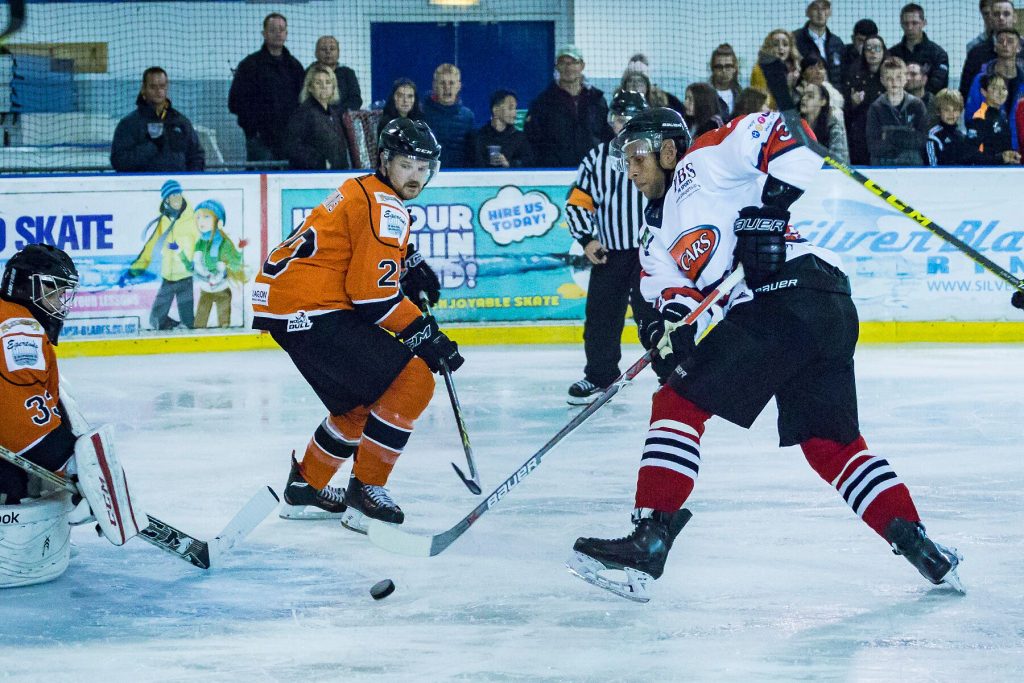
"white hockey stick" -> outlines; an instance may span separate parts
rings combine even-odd
[[[544,455],[612,398],[621,388],[625,386],[650,363],[652,351],[648,351],[628,369],[592,403],[575,417],[553,437],[495,489],[486,499],[452,527],[435,535],[421,535],[405,531],[399,526],[370,519],[368,526],[368,537],[375,545],[392,552],[411,556],[430,557],[442,552],[466,532],[478,519],[495,506],[516,486],[539,466]],[[700,315],[731,291],[744,279],[743,268],[739,266],[712,290],[680,324],[690,324],[696,321]]]

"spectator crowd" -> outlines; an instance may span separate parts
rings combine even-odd
[[[270,166],[309,170],[349,169],[364,162],[353,148],[363,136],[371,143],[389,121],[401,117],[427,121],[442,145],[442,168],[577,167],[589,150],[612,137],[608,103],[618,92],[640,92],[650,106],[667,106],[681,113],[695,136],[715,129],[735,117],[776,106],[758,64],[744,71],[733,47],[724,42],[710,51],[707,79],[688,84],[681,99],[655,84],[647,56],[632,55],[614,92],[606,94],[587,82],[585,57],[577,47],[567,44],[555,54],[554,79],[528,104],[510,89],[497,88],[490,97],[490,119],[481,126],[461,100],[462,74],[456,64],[437,65],[429,93],[422,95],[408,77],[396,80],[382,108],[360,118],[363,99],[354,70],[339,63],[340,47],[337,38],[325,34],[316,41],[314,63],[305,68],[287,49],[287,18],[274,11],[263,20],[261,49],[242,59],[234,73],[227,104],[244,135],[247,162],[253,169]],[[803,118],[834,158],[857,165],[887,166],[1020,164],[1024,140],[1024,58],[1012,0],[978,0],[983,30],[968,44],[957,90],[949,87],[950,66],[947,51],[928,37],[925,7],[911,2],[898,10],[902,35],[890,48],[871,17],[855,22],[849,44],[830,29],[831,0],[811,0],[806,7],[806,23],[795,30],[775,28],[765,36],[760,51],[778,57],[787,67],[788,83]],[[168,73],[158,66],[144,72],[136,109],[121,120],[114,134],[110,163],[119,172],[202,171],[205,167],[204,151],[189,119],[170,105]],[[522,129],[516,124],[520,105],[528,109]]]

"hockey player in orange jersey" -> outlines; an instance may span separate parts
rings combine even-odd
[[[0,449],[5,457],[0,459],[0,588],[33,584],[55,579],[67,569],[70,556],[70,525],[95,520],[101,533],[118,546],[139,532],[139,519],[145,527],[146,515],[133,503],[124,474],[116,456],[109,426],[93,429],[84,422],[67,393],[62,391],[54,349],[78,287],[78,273],[69,255],[52,245],[29,244],[6,262],[0,286]],[[73,505],[71,493],[51,489],[6,459],[17,455],[51,471],[61,471],[76,484],[80,496]]]
[[[346,527],[365,533],[366,517],[400,525],[405,515],[384,486],[418,419],[433,395],[433,372],[440,372],[443,362],[454,372],[464,363],[456,345],[439,328],[433,316],[422,316],[417,304],[422,294],[435,304],[441,291],[438,278],[409,242],[411,220],[403,202],[415,199],[439,168],[440,146],[426,123],[402,118],[387,124],[379,138],[380,160],[378,173],[347,180],[307,217],[304,223],[270,253],[255,281],[252,297],[255,328],[268,331],[287,354],[330,412],[313,434],[300,461],[293,458],[281,514],[285,518],[341,517]],[[327,485],[341,465],[354,456],[352,474],[345,490]]]

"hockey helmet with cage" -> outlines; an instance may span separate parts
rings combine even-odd
[[[389,122],[381,132],[378,142],[378,149],[382,156],[382,165],[386,165],[395,154],[429,162],[429,174],[425,180],[424,185],[440,170],[441,147],[429,126],[425,121],[399,117]]]
[[[609,121],[615,117],[624,117],[628,121],[643,111],[647,110],[649,106],[643,94],[630,90],[619,90],[613,97],[609,110]]]
[[[51,342],[56,345],[67,314],[73,302],[79,283],[78,272],[70,256],[59,248],[45,244],[30,244],[12,256],[6,264],[0,284],[0,298],[25,306],[43,327]]]
[[[685,153],[691,142],[690,132],[682,116],[675,110],[663,107],[646,109],[633,117],[612,141],[610,148],[611,157],[621,171],[626,172],[626,160],[630,155],[656,153],[660,151],[663,142],[667,140],[675,140],[678,160]]]

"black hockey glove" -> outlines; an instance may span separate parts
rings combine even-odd
[[[771,206],[756,207],[749,206],[740,210],[738,219],[734,223],[734,229],[737,239],[734,255],[743,266],[748,284],[754,287],[767,281],[780,270],[786,259],[785,233],[791,214],[783,209]]]
[[[1018,290],[1012,295],[1011,300],[1011,304],[1016,308],[1024,310],[1024,291]]]
[[[463,365],[464,359],[459,352],[456,344],[440,331],[436,319],[432,316],[419,317],[397,335],[400,341],[415,355],[423,359],[432,372],[438,373],[442,372],[442,361],[447,364],[449,371],[454,372]]]
[[[440,283],[436,274],[422,255],[413,244],[409,244],[407,255],[403,262],[403,271],[400,277],[400,286],[404,294],[418,306],[422,308],[421,295],[425,295],[431,306],[439,302],[440,292]]]
[[[669,303],[662,308],[662,316],[667,334],[669,344],[662,353],[671,353],[675,358],[676,364],[684,363],[692,354],[696,346],[696,338],[697,327],[696,323],[682,324],[682,322],[691,312],[687,307],[679,303]]]
[[[638,334],[641,342],[645,349],[653,352],[651,358],[651,365],[659,380],[659,383],[664,384],[677,365],[675,355],[667,348],[664,357],[657,347],[664,335],[665,331],[664,323],[659,317],[642,322],[638,325]]]

